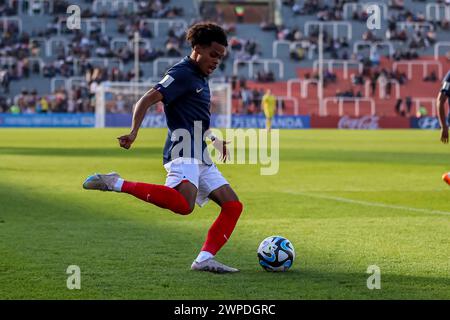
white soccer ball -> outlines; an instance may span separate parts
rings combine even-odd
[[[259,264],[267,271],[277,272],[280,271],[287,271],[292,265],[294,261],[295,257],[295,251],[293,246],[291,242],[287,239],[281,236],[270,236],[262,241],[257,250],[257,255],[259,260]]]

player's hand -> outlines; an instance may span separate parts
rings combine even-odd
[[[117,138],[119,141],[120,147],[127,149],[129,149],[136,138],[136,134],[132,133],[129,133],[131,134],[121,136]]]
[[[447,144],[449,140],[449,138],[448,127],[446,127],[441,129],[441,142],[445,144]]]
[[[226,145],[230,143],[229,141],[223,141],[217,138],[216,138],[213,143],[214,148],[219,151],[220,156],[219,160],[225,163],[228,158],[229,160],[229,153]]]

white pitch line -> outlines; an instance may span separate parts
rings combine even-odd
[[[320,195],[302,192],[288,191],[288,193],[309,197],[335,201],[348,203],[353,204],[357,204],[367,206],[378,207],[382,208],[402,210],[420,213],[433,214],[446,215],[450,215],[450,212],[437,210],[432,210],[417,208],[395,205],[383,204],[385,203],[372,202],[357,200],[350,199],[341,197],[331,196]]]

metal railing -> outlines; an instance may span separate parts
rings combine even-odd
[[[348,70],[350,65],[357,66],[359,73],[362,73],[363,69],[363,65],[361,62],[354,60],[348,60],[328,59],[324,59],[323,62],[327,67],[327,71],[332,72],[333,70],[333,66],[337,64],[338,65],[342,65],[344,69],[344,79],[348,79]],[[317,72],[319,61],[320,60],[315,60],[313,63],[313,68],[314,72]]]
[[[160,35],[161,24],[162,25],[166,25],[170,28],[174,27],[175,26],[182,26],[184,30],[186,30],[188,26],[187,22],[185,20],[181,19],[140,19],[140,27],[141,27],[146,23],[152,25],[153,32],[155,37],[161,36]]]
[[[299,115],[299,104],[297,98],[289,96],[276,96],[277,105],[277,109],[281,109],[282,108],[278,108],[281,101],[288,101],[293,103],[294,113],[294,115]]]
[[[39,72],[42,76],[44,67],[44,60],[38,57],[27,57],[23,59],[25,59],[29,61],[29,67],[30,69],[34,69],[34,64],[37,63],[39,67]],[[6,66],[11,67],[17,64],[18,60],[16,57],[0,57],[0,66]]]
[[[376,114],[376,110],[375,103],[374,99],[365,97],[364,98],[348,97],[328,97],[323,100],[323,105],[322,116],[327,116],[328,114],[328,104],[329,102],[333,102],[338,103],[338,110],[339,116],[343,116],[344,114],[343,110],[344,106],[344,102],[354,102],[354,106],[355,110],[354,109],[355,116],[359,116],[360,114],[360,103],[363,102],[369,102],[370,104],[371,111],[371,115],[375,115]]]
[[[393,56],[395,51],[392,43],[387,41],[374,42],[366,41],[355,41],[353,47],[353,53],[356,54],[359,52],[359,48],[363,46],[366,47],[370,47],[370,54],[373,54],[375,50],[376,51],[377,51],[379,47],[387,47],[389,51],[389,56]]]
[[[333,28],[333,39],[338,39],[339,37],[339,27],[342,26],[346,28],[347,32],[347,38],[350,42],[352,39],[352,26],[350,22],[340,21],[307,21],[305,24],[304,28],[304,32],[305,36],[309,36],[311,26],[312,27],[318,26],[319,28],[319,33],[321,30],[322,32],[324,27],[328,27],[329,26]]]
[[[161,63],[165,63],[169,67],[180,61],[184,57],[172,57],[170,58],[158,58],[153,61],[153,78],[157,78],[162,75],[165,71],[163,73],[159,73],[159,66]]]
[[[50,14],[52,14],[54,10],[54,0],[9,0],[9,7],[13,7],[14,2],[17,2],[18,14],[24,15],[22,14],[27,14],[31,16],[35,15],[34,10],[38,8],[40,9],[39,15]],[[23,9],[23,3],[27,3],[27,11],[23,13],[22,7]],[[33,5],[36,3],[41,3],[40,7],[37,7]],[[46,12],[45,10],[47,7],[48,11]]]
[[[134,13],[138,12],[138,3],[133,0],[95,0],[92,5],[92,11],[95,13],[99,13],[104,12],[105,8],[106,9],[112,10],[116,12],[125,10],[126,9],[133,9],[130,11]],[[100,12],[99,7],[101,7],[101,11]]]
[[[69,41],[67,38],[60,36],[56,36],[58,37],[53,37],[45,41],[45,53],[46,57],[51,57],[53,54],[53,44],[56,43],[63,43],[63,44],[66,56],[67,55],[69,51]]]
[[[254,65],[257,64],[262,64],[265,72],[269,72],[269,65],[272,64],[276,64],[278,67],[278,79],[280,79],[284,78],[284,64],[282,60],[278,59],[261,59],[247,60],[243,60],[235,59],[233,63],[233,74],[237,76],[238,72],[239,64],[246,64],[249,66],[248,71],[248,77],[251,78],[254,74]]]
[[[395,93],[395,99],[399,99],[401,95],[400,92],[400,83],[395,79],[389,79],[383,80],[383,78],[378,78],[377,80],[377,84],[379,87],[379,98],[385,98],[387,93],[386,92],[386,86],[389,82],[390,83],[394,85]],[[370,95],[370,86],[371,82],[370,80],[366,80],[364,85],[365,87],[365,97],[369,97]]]
[[[290,51],[296,48],[299,46],[305,49],[305,46],[308,51],[308,59],[312,59],[314,52],[313,53],[314,49],[310,44],[308,47],[309,41],[302,40],[304,41],[296,41],[278,40],[274,40],[272,44],[272,57],[274,58],[278,58],[278,50],[281,45],[288,46]]]
[[[416,113],[418,112],[420,107],[421,103],[425,102],[426,103],[430,103],[431,101],[432,109],[431,113],[432,117],[435,117],[436,115],[436,98],[414,98],[413,100],[415,104]]]
[[[450,49],[450,41],[440,41],[436,43],[435,42],[434,49],[434,59],[437,60],[439,59],[439,49],[444,46],[445,46],[449,47],[449,51]]]
[[[295,78],[293,79],[289,79],[287,82],[287,96],[292,97],[293,95],[293,85],[295,84],[299,84],[300,86],[300,97],[302,98],[306,98],[308,93],[308,89],[311,84],[319,85],[319,80],[315,79],[305,79]],[[319,96],[319,91],[317,91],[317,98],[321,98]]]
[[[92,30],[96,29],[98,25],[102,34],[106,34],[106,23],[103,19],[91,18],[84,18],[80,20],[81,27],[85,30],[88,35],[90,34]],[[62,34],[62,24],[66,25],[66,20],[67,19],[63,18],[58,20],[56,27],[57,27],[57,34],[60,35]]]
[[[134,41],[129,39],[125,37],[115,37],[111,39],[110,44],[110,48],[113,52],[115,50],[115,46],[119,43],[126,44],[124,45],[130,49],[130,50],[134,50]],[[151,50],[151,41],[147,39],[139,38],[140,48],[142,43],[143,44],[145,49],[147,50]]]
[[[406,28],[410,27],[414,28],[415,31],[419,30],[422,28],[428,27],[430,29],[428,30],[434,31],[435,29],[433,24],[429,22],[408,21],[401,21],[403,22],[398,22],[397,21],[396,26],[398,26],[402,29],[406,29]]]
[[[449,5],[434,3],[429,3],[427,4],[426,5],[426,20],[429,21],[440,21],[442,20],[441,16],[441,12],[443,11],[443,15],[445,19],[445,20],[449,21],[450,19],[450,7]],[[432,11],[434,11],[434,16],[432,16]]]
[[[343,17],[344,19],[348,19],[349,8],[350,10],[351,8],[352,15],[354,11],[362,10],[366,11],[367,7],[374,5],[381,7],[382,7],[383,11],[383,17],[386,21],[388,18],[388,7],[385,3],[377,2],[370,3],[366,3],[348,2],[350,3],[345,3],[343,6]]]
[[[80,66],[82,62],[88,63],[94,66],[98,63],[103,67],[108,68],[115,64],[121,72],[122,71],[124,70],[122,60],[121,60],[117,58],[90,58],[84,59],[74,58],[73,60],[74,72],[76,74],[80,74]]]
[[[16,22],[18,26],[19,32],[20,33],[21,33],[23,29],[21,28],[23,27],[21,18],[20,18],[16,16],[12,16],[10,17],[0,17],[0,23],[1,23],[3,28],[3,32],[7,31],[8,29],[8,23],[11,22]]]
[[[408,66],[407,67],[407,77],[410,81],[412,78],[412,67],[416,65],[421,66],[423,66],[423,78],[424,76],[425,78],[428,73],[428,67],[431,66],[437,66],[438,70],[438,78],[442,78],[443,69],[442,64],[438,61],[428,61],[418,60],[415,60],[411,61],[402,61],[394,62],[393,65],[393,71],[397,70],[399,66],[404,65]]]

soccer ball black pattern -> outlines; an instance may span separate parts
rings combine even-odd
[[[294,261],[295,257],[295,251],[293,246],[291,242],[287,239],[281,236],[270,236],[262,241],[258,248],[257,253],[260,265],[267,271],[277,272],[278,271],[287,271],[292,265]]]

